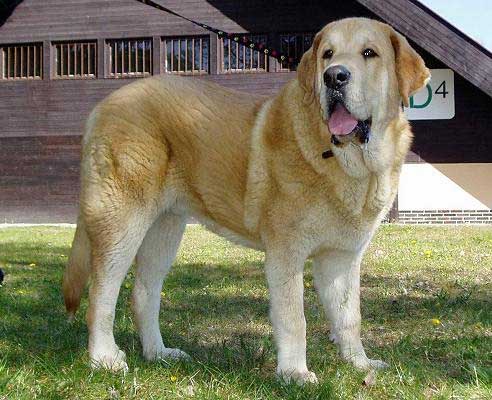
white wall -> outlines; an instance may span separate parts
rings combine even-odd
[[[403,211],[408,210],[488,210],[492,208],[492,163],[462,163],[458,164],[405,164],[402,169],[398,197],[398,208]]]

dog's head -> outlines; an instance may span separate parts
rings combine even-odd
[[[331,134],[341,141],[349,140],[362,129],[369,129],[372,123],[386,124],[397,115],[401,100],[406,106],[410,96],[424,86],[430,78],[430,73],[421,57],[412,48],[404,37],[388,25],[365,18],[348,18],[328,24],[315,36],[312,47],[304,54],[298,68],[298,80],[305,93],[305,100],[318,106]]]

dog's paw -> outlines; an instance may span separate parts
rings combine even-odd
[[[370,367],[370,369],[376,370],[381,369],[385,369],[389,367],[389,364],[381,360],[368,359]]]
[[[287,371],[278,371],[277,374],[280,379],[287,384],[294,383],[301,386],[307,384],[317,384],[318,380],[316,374],[310,371],[301,371],[289,370]]]
[[[389,365],[386,363],[380,360],[376,360],[370,359],[366,356],[362,356],[356,356],[348,358],[345,359],[350,362],[357,368],[363,370],[375,370],[387,368]]]
[[[122,372],[126,373],[128,370],[128,366],[126,362],[126,356],[124,352],[116,348],[115,351],[108,353],[100,353],[91,355],[90,366],[94,369],[99,369],[101,368],[109,370],[113,372]]]
[[[179,349],[175,348],[168,348],[164,347],[164,348],[158,350],[151,353],[144,354],[144,356],[148,361],[167,360],[179,360],[188,361],[192,358],[185,352]]]

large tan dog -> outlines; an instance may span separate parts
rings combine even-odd
[[[303,269],[306,259],[312,256],[315,284],[331,324],[331,329],[342,358],[363,369],[385,366],[383,362],[367,358],[360,339],[359,270],[361,259],[376,229],[395,198],[400,170],[413,136],[399,106],[431,77],[420,56],[410,47],[406,39],[385,24],[366,19],[353,18],[331,23],[316,35],[311,49],[304,54],[295,80],[288,83],[275,97],[268,99],[236,92],[199,80],[167,76],[140,80],[115,92],[97,106],[89,118],[83,142],[80,212],[70,260],[64,276],[65,302],[70,314],[77,310],[86,280],[91,277],[87,322],[89,329],[89,352],[93,365],[126,370],[125,355],[117,346],[112,333],[118,290],[135,256],[137,263],[133,308],[145,358],[186,357],[184,352],[164,346],[158,323],[161,285],[174,259],[188,218],[192,216],[214,231],[244,245],[266,251],[265,269],[270,293],[270,311],[278,353],[278,374],[287,381],[316,382],[316,375],[308,370],[306,362],[306,324],[303,311]]]

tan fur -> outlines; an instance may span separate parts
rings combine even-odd
[[[71,252],[63,279],[63,290],[66,309],[72,319],[80,304],[80,299],[82,295],[85,284],[90,274],[90,246],[83,220],[79,217]]]
[[[403,37],[384,24],[365,19],[347,19],[328,25],[317,35],[312,48],[303,56],[297,78],[286,85],[275,97],[268,99],[237,92],[204,81],[168,76],[140,80],[115,92],[97,106],[88,121],[82,154],[80,214],[70,262],[64,277],[64,292],[68,311],[75,312],[88,274],[88,259],[92,269],[91,301],[88,316],[91,358],[100,363],[124,362],[124,355],[114,344],[112,337],[115,297],[130,263],[153,223],[163,215],[173,215],[179,218],[195,217],[210,229],[235,241],[267,251],[266,271],[272,296],[272,318],[279,348],[279,374],[292,373],[295,380],[316,380],[307,370],[300,354],[298,364],[282,348],[290,339],[301,355],[303,321],[300,277],[305,258],[314,257],[318,266],[336,259],[356,266],[380,221],[388,210],[396,194],[399,174],[412,138],[408,123],[399,109],[399,103],[424,84],[429,72]],[[330,133],[324,120],[322,73],[330,63],[320,57],[328,46],[337,47],[332,62],[344,62],[354,70],[354,112],[369,113],[373,118],[373,136],[366,147],[355,141],[336,148],[330,142]],[[292,319],[292,334],[286,331],[281,303],[292,294],[294,300],[284,305],[296,314]],[[378,60],[364,61],[360,54],[367,41],[381,53]],[[361,339],[345,338],[341,327],[342,357],[350,358],[350,352],[343,352],[343,342],[357,347]],[[275,283],[283,276],[292,283],[291,294]],[[364,354],[352,362],[363,368],[370,364]],[[104,351],[101,342],[114,347],[115,357]],[[330,148],[335,156],[324,160],[320,154]],[[163,346],[156,338],[147,348]],[[320,280],[332,279],[319,272]],[[100,300],[109,292],[114,293],[106,300]],[[364,103],[359,98],[360,94],[366,95]],[[358,285],[354,301],[357,307]],[[145,310],[145,302],[136,308]],[[323,283],[319,294],[323,298]],[[354,332],[358,323],[355,315]]]
[[[409,105],[409,97],[426,84],[430,79],[430,74],[428,69],[426,68],[423,60],[408,43],[407,39],[397,32],[395,31],[391,31],[390,36],[395,53],[397,68],[397,75],[399,86],[399,90],[404,104],[407,108]]]

